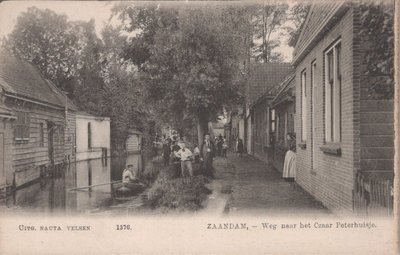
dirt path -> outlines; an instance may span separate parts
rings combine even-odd
[[[250,156],[239,157],[233,153],[228,153],[228,158],[219,158],[215,159],[214,164],[216,179],[211,185],[213,192],[209,197],[207,209],[206,207],[203,213],[211,213],[235,215],[258,215],[281,216],[315,216],[322,215],[326,216],[330,215],[329,211],[319,202],[301,188],[297,183],[284,181],[281,177],[281,173],[261,161]]]

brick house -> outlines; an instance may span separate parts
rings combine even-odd
[[[302,187],[335,213],[342,214],[357,212],[367,213],[372,204],[386,212],[391,210],[392,198],[390,194],[390,188],[393,176],[394,139],[393,122],[393,99],[374,99],[369,97],[368,89],[371,85],[371,76],[365,76],[366,66],[362,63],[368,51],[368,37],[364,34],[360,34],[360,21],[361,13],[359,4],[333,1],[334,2],[314,4],[310,9],[295,49],[292,63],[295,68],[296,98],[296,110],[295,127],[298,147],[296,152],[297,168],[297,181]]]
[[[47,81],[43,78],[35,67],[25,61],[10,55],[4,51],[0,50],[0,84],[2,101],[5,107],[15,115],[15,119],[11,126],[7,121],[4,143],[5,148],[12,148],[11,158],[7,157],[5,161],[7,166],[6,183],[7,186],[19,187],[39,178],[41,173],[49,169],[53,169],[59,166],[65,162],[65,99],[52,83]],[[12,128],[11,137],[8,130]]]
[[[270,147],[270,114],[269,103],[273,98],[272,89],[276,86],[289,74],[292,69],[290,63],[260,63],[258,64],[254,64],[250,67],[250,71],[247,89],[248,89],[247,97],[246,99],[247,107],[245,123],[245,130],[246,137],[245,144],[248,153],[266,161],[268,152]]]
[[[295,133],[294,126],[295,112],[295,74],[291,73],[277,86],[273,90],[272,92],[275,96],[270,102],[269,106],[271,110],[271,132],[274,138],[273,141],[272,149],[268,155],[268,162],[272,164],[278,171],[282,172],[283,168],[284,160],[286,153],[289,148],[289,143],[287,136],[288,133]]]

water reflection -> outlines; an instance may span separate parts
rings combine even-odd
[[[98,159],[78,162],[68,165],[65,170],[55,174],[53,177],[44,179],[27,187],[18,190],[11,196],[1,201],[1,207],[10,212],[16,211],[29,212],[65,214],[86,213],[93,211],[105,209],[117,202],[113,198],[111,182],[121,180],[122,172],[127,164],[131,164],[141,171],[144,171],[145,162],[145,158],[144,154],[134,154],[127,157],[110,158],[106,160]],[[84,187],[101,184],[107,184],[77,191],[71,191],[69,190],[78,187]]]

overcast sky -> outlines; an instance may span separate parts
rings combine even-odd
[[[16,23],[18,17],[21,13],[26,11],[30,7],[35,6],[42,9],[46,9],[47,8],[59,14],[66,14],[70,20],[79,20],[88,21],[93,18],[95,21],[97,34],[100,35],[100,32],[109,19],[111,13],[111,9],[115,2],[95,1],[7,1],[0,3],[0,38],[10,33]],[[282,44],[277,51],[283,54],[285,61],[291,61],[293,48],[287,46],[287,38],[276,34],[275,36],[281,38]]]

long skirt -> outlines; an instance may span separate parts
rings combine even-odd
[[[295,178],[296,176],[296,155],[293,151],[289,150],[290,151],[287,151],[284,162],[283,173],[283,178]]]

